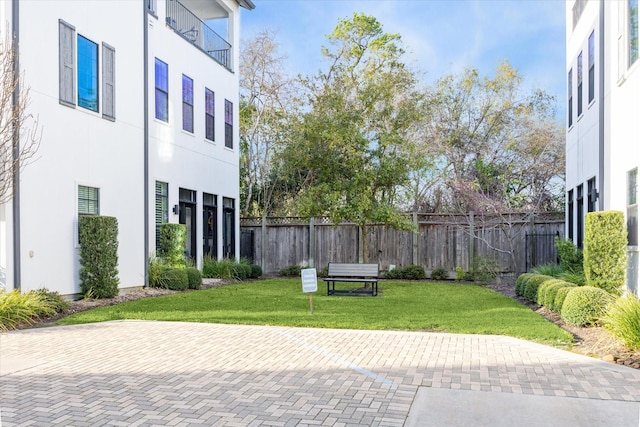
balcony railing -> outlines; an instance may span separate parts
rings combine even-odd
[[[231,45],[203,22],[194,14],[177,0],[167,0],[166,22],[177,33],[185,39],[206,53],[216,61],[231,71]]]

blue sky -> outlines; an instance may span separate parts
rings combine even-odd
[[[339,19],[351,17],[355,11],[376,17],[386,31],[401,34],[408,55],[407,62],[424,74],[424,81],[428,84],[445,75],[462,72],[466,67],[478,68],[483,75],[491,74],[500,60],[507,59],[524,75],[524,89],[541,88],[557,97],[558,117],[563,117],[565,108],[565,2],[560,0],[302,0],[252,0],[257,7],[252,11],[243,10],[241,17],[243,41],[266,29],[274,31],[291,75],[313,74],[324,65],[320,51],[321,46],[328,45],[325,36],[334,29]]]

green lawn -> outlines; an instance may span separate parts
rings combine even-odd
[[[308,294],[303,294],[300,279],[269,279],[140,300],[96,309],[71,315],[56,322],[64,325],[126,319],[177,321],[215,323],[268,325],[327,328],[428,331],[439,331],[457,333],[506,335],[549,344],[564,345],[571,343],[572,335],[512,299],[478,285],[451,283],[386,281],[380,282],[380,293],[377,297],[365,296],[326,296],[325,283],[319,280],[318,291],[313,297],[314,313],[310,315]]]

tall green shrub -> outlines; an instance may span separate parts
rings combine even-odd
[[[601,211],[586,214],[585,219],[584,264],[585,275],[588,285],[603,289],[615,295],[621,295],[625,279],[627,263],[627,232],[623,213],[616,211]]]
[[[186,267],[185,248],[186,248],[187,232],[186,225],[182,224],[166,223],[160,224],[160,235],[158,252],[158,256],[164,259],[169,266],[176,268]]]
[[[556,236],[555,245],[560,263],[565,272],[577,273],[578,274],[583,271],[583,251],[576,246],[571,239],[561,239]]]
[[[118,239],[118,224],[116,218],[104,216],[80,216],[79,220],[80,236],[80,285],[82,294],[86,297],[97,298],[110,298],[117,295],[119,282],[117,265],[118,261]]]

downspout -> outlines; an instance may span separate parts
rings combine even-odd
[[[143,169],[144,177],[144,248],[144,283],[143,287],[147,288],[149,284],[149,278],[148,263],[150,250],[149,237],[150,239],[149,224],[149,129],[148,112],[149,108],[148,91],[148,19],[147,0],[142,2],[143,10],[143,81],[143,119],[144,123],[143,128],[144,150],[144,165]]]
[[[20,255],[21,251],[20,240],[20,166],[19,162],[20,158],[20,128],[14,126],[13,131],[13,189],[13,201],[12,205],[13,223],[13,273],[14,289],[21,290],[21,259]],[[13,41],[13,71],[15,80],[19,79],[19,0],[12,0],[12,19]],[[14,89],[12,96],[13,115],[13,122],[16,123],[16,119],[17,107],[20,101],[20,87],[18,84]]]
[[[605,0],[600,0],[599,29],[599,42],[600,46],[599,53],[599,97],[600,101],[599,116],[599,172],[598,170],[599,179],[597,185],[599,187],[598,210],[603,211],[604,205],[605,161],[605,51],[604,47],[605,39]]]

